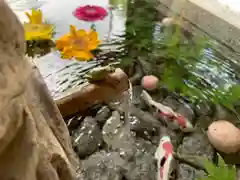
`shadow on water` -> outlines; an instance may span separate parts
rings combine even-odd
[[[154,50],[155,48],[154,40],[161,38],[163,34],[161,21],[164,16],[154,8],[158,5],[156,0],[140,0],[136,1],[118,0],[90,0],[86,1],[80,0],[74,0],[70,1],[64,0],[59,1],[55,0],[38,1],[30,0],[7,0],[22,22],[26,20],[24,12],[33,8],[41,8],[47,21],[56,25],[57,32],[55,38],[58,38],[69,31],[69,24],[75,25],[79,28],[89,30],[91,23],[77,20],[72,14],[75,8],[82,5],[93,4],[102,6],[108,10],[108,16],[102,21],[95,22],[97,32],[104,44],[110,44],[110,46],[104,46],[108,53],[103,53],[96,56],[101,60],[122,60],[126,66],[135,64],[141,61],[149,61],[152,65],[147,73],[152,73],[156,75],[164,74],[164,70],[156,65],[163,60],[170,62],[177,62],[181,60],[182,56],[181,52],[184,46],[177,44],[174,54],[174,58],[169,56],[170,50],[166,51],[166,46],[160,47],[160,52],[168,52],[168,56],[163,56]],[[218,45],[205,48],[200,58],[192,64],[189,58],[188,63],[194,67],[194,71],[189,74],[186,74],[175,67],[174,72],[170,73],[171,65],[164,69],[168,70],[169,76],[179,76],[183,82],[190,86],[194,86],[194,93],[203,86],[207,86],[206,91],[198,90],[202,94],[207,97],[209,95],[214,96],[212,89],[225,88],[234,84],[239,83],[239,65],[232,60],[228,59],[222,49],[229,52],[227,54],[234,54],[234,52],[208,37],[209,42],[213,42]],[[54,96],[58,96],[58,94],[72,87],[76,87],[84,83],[84,80],[80,80],[82,75],[87,70],[97,65],[97,62],[75,62],[66,60],[62,60],[57,52],[50,52],[51,48],[47,48],[47,55],[43,56],[37,60],[37,64],[47,83],[49,88]],[[118,41],[113,44],[113,39]],[[176,81],[175,86],[180,83]],[[195,80],[190,78],[194,76]],[[122,48],[114,48],[120,46]],[[113,51],[117,49],[117,53]],[[179,51],[178,55],[175,51]],[[45,48],[40,47],[40,50]]]

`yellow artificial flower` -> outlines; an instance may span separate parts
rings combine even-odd
[[[30,14],[27,12],[25,13],[29,20],[29,23],[32,24],[42,24],[43,23],[42,12],[39,8],[38,10],[32,9],[32,14]]]
[[[70,26],[70,33],[63,35],[60,39],[56,41],[56,49],[58,49],[61,53],[62,54],[62,58],[69,59],[73,58],[73,57],[77,60],[90,60],[94,58],[93,54],[90,52],[95,49],[99,46],[100,42],[98,38],[98,33],[95,31],[91,30],[90,32],[86,32],[85,30],[81,29],[77,30],[75,26],[71,25]]]
[[[32,14],[30,14],[26,12],[27,18],[28,16],[29,21],[28,23],[24,23],[25,39],[26,41],[31,40],[49,40],[52,38],[54,30],[54,25],[43,23],[42,11],[39,8],[38,10],[32,9]]]
[[[49,24],[30,24],[24,23],[25,36],[25,40],[27,41],[30,40],[50,40],[52,37],[54,29],[54,26]]]

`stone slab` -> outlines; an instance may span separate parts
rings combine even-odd
[[[87,109],[95,104],[104,102],[109,101],[117,97],[121,93],[128,88],[128,78],[126,74],[120,69],[116,69],[115,73],[111,74],[104,82],[97,84],[89,84],[83,76],[89,70],[93,68],[98,66],[98,62],[94,61],[88,62],[82,62],[78,61],[66,60],[61,59],[57,52],[53,52],[46,55],[35,60],[35,63],[44,79],[51,94],[53,98],[56,102],[64,118],[65,117],[70,116],[74,114],[83,112]]]
[[[182,14],[183,18],[184,18],[190,22],[196,27],[207,34],[211,37],[230,49],[233,50],[236,55],[234,58],[239,62],[240,60],[240,24],[239,20],[240,18],[240,14],[233,12],[223,5],[216,0],[171,0],[173,1],[165,0],[159,0],[161,4],[159,6],[159,10],[164,13],[168,16],[174,14]]]
[[[77,113],[84,113],[86,110],[94,105],[101,103],[107,103],[115,99],[120,95],[126,90],[128,89],[128,78],[126,74],[120,69],[118,69],[120,68],[116,69],[115,73],[109,75],[103,82],[95,84],[85,83],[81,85],[81,86],[77,88],[71,89],[63,93],[62,93],[61,97],[59,97],[55,100],[63,117],[67,117]]]

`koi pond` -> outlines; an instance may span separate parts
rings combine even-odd
[[[238,175],[238,164],[240,164],[240,115],[240,69],[239,60],[234,58],[237,53],[230,47],[216,39],[183,17],[184,11],[179,14],[173,13],[161,4],[159,0],[73,0],[69,1],[65,0],[8,0],[11,7],[24,25],[27,50],[26,55],[39,69],[54,99],[57,99],[70,89],[80,87],[85,83],[103,80],[108,73],[112,73],[118,68],[122,69],[128,76],[129,82],[128,89],[121,99],[110,103],[104,103],[93,107],[87,115],[75,115],[65,118],[72,140],[73,146],[81,161],[81,166],[77,173],[77,179],[82,180],[182,180],[226,180],[235,180]]]

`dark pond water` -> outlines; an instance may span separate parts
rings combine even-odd
[[[68,32],[70,23],[78,27],[76,28],[81,28],[89,30],[91,23],[77,20],[72,14],[75,8],[79,6],[90,4],[102,6],[108,10],[108,16],[103,20],[95,23],[97,32],[99,33],[100,38],[104,43],[111,42],[111,39],[130,31],[135,31],[138,35],[140,40],[142,35],[146,38],[145,34],[149,34],[148,29],[154,29],[148,38],[152,38],[152,34],[156,34],[161,27],[160,21],[156,20],[155,24],[151,27],[139,30],[138,21],[141,25],[141,19],[147,19],[153,13],[144,8],[145,5],[140,3],[136,5],[133,9],[126,6],[132,3],[130,3],[125,0],[72,0],[47,0],[43,1],[31,0],[8,0],[9,3],[22,22],[26,21],[27,19],[24,13],[32,8],[41,8],[45,19],[56,25],[57,33],[55,39]],[[61,93],[67,90],[67,89],[81,85],[84,81],[81,77],[84,72],[91,67],[96,66],[96,62],[79,62],[64,60],[62,60],[57,52],[52,52],[40,58],[36,62],[40,70],[44,77],[46,82],[54,97],[60,97]],[[203,76],[206,81],[214,86],[218,86],[219,84],[223,84],[227,86],[237,81],[239,73],[235,70],[237,65],[233,65],[220,56],[219,57],[213,56],[212,49],[207,49],[205,52],[205,57],[195,66],[198,66],[198,72],[199,76]],[[136,24],[135,28],[130,24],[126,25],[126,19],[135,15],[137,17],[131,22]],[[217,62],[221,66],[216,67],[213,62]],[[129,54],[130,58],[135,58],[133,54]],[[134,46],[139,42],[136,40]],[[209,59],[211,59],[211,63],[208,63]]]

